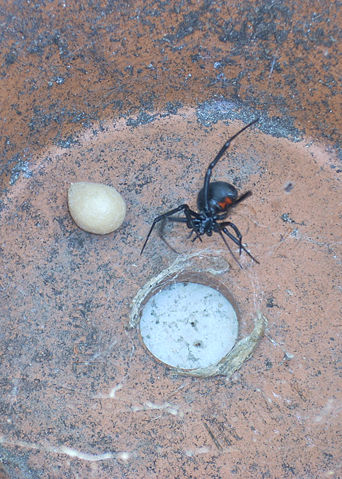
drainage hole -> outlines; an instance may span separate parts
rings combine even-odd
[[[231,350],[235,343],[238,335],[238,325],[237,314],[229,300],[220,292],[213,288],[203,284],[188,282],[181,282],[170,284],[150,298],[143,308],[140,321],[140,332],[142,340],[149,351],[159,360],[170,366],[186,369],[205,367],[216,364]]]

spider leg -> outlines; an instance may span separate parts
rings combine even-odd
[[[193,242],[197,239],[201,240],[199,241],[202,242],[202,239],[198,232],[194,229],[192,229],[188,237],[190,239],[194,231],[196,234],[195,238],[192,239],[192,243]]]
[[[250,191],[248,191],[244,193],[236,200],[235,201],[231,206],[235,206],[236,205],[247,198],[252,195],[252,192]]]
[[[166,239],[164,235],[164,230],[166,222],[167,219],[171,220],[170,219],[172,218],[164,218],[161,221],[161,225],[159,235],[161,239],[167,246],[169,248],[174,252],[177,254],[180,254]],[[182,219],[186,222],[186,218],[180,218]]]
[[[202,239],[201,237],[198,233],[194,227],[192,220],[192,218],[191,217],[191,222],[189,226],[189,220],[188,218],[180,217],[169,217],[168,219],[169,221],[178,222],[187,223],[188,228],[191,228],[191,231],[188,237],[189,240],[194,232],[196,233],[196,237],[192,239],[192,243],[193,242],[197,239],[199,239],[202,243]],[[200,216],[199,214],[189,209],[190,214],[194,216],[194,218],[199,218]]]
[[[228,140],[227,141],[220,150],[214,159],[209,165],[206,172],[203,189],[204,195],[204,207],[207,212],[209,210],[208,195],[209,189],[209,185],[213,169],[229,147],[232,141],[239,135],[248,128],[259,120],[259,117],[248,124],[239,131]],[[244,198],[241,198],[239,201]]]
[[[181,211],[185,214],[187,226],[192,229],[194,229],[193,221],[193,217],[198,218],[199,214],[191,210],[187,204],[183,204],[159,216],[154,219],[145,241],[141,250],[140,254],[142,254],[148,241],[151,234],[156,224],[164,219],[169,218],[173,215]],[[172,220],[176,220],[173,217]]]
[[[227,229],[224,227],[228,226],[231,227],[234,231],[236,235],[236,239],[239,241],[235,244],[238,244],[239,248],[239,255],[241,255],[242,247],[243,247],[242,242],[242,235],[241,233],[235,224],[231,222],[223,222],[219,225],[222,226],[223,226],[222,230],[227,234],[226,231],[223,230]]]
[[[190,227],[189,225],[189,221],[187,218],[181,217],[169,217],[168,220],[174,222],[188,223],[187,224],[188,228],[191,228],[191,232],[189,234],[188,238],[189,240],[194,232],[196,233],[196,236],[193,240],[192,238],[192,242],[199,238],[202,243],[202,239],[196,230],[193,225],[193,223],[192,222]],[[191,210],[189,211],[193,214],[198,214]]]
[[[253,194],[251,191],[248,191],[243,194],[232,204],[227,206],[225,211],[221,213],[217,213],[215,216],[215,220],[217,221],[221,221],[225,219],[228,215],[230,211],[231,208],[233,208],[242,201]]]
[[[223,240],[227,248],[234,259],[240,268],[243,269],[242,266],[234,254],[228,243],[222,233],[222,230],[224,231],[225,230],[218,229],[218,232]]]
[[[242,237],[238,238],[233,235],[233,234],[229,232],[225,226],[232,226],[235,232],[236,232],[236,230],[241,234],[237,228],[233,223],[228,222],[224,222],[220,224],[219,223],[220,231],[224,232],[235,244],[239,246],[241,253],[241,248],[255,263],[260,264],[258,260],[252,256],[250,252],[244,246],[241,241]]]
[[[187,223],[187,221],[188,221],[186,217],[168,217],[168,220],[174,222]]]

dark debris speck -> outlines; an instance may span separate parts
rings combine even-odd
[[[19,178],[21,174],[25,178],[29,178],[33,176],[33,174],[29,166],[29,162],[25,160],[19,159],[15,165],[12,169],[10,180],[10,185],[14,185]]]
[[[67,149],[72,147],[74,145],[80,144],[78,143],[80,142],[71,135],[70,134],[67,138],[63,139],[57,139],[55,140],[55,144],[60,147],[63,148]]]
[[[126,122],[127,126],[131,126],[135,127],[141,125],[147,124],[153,122],[157,116],[158,115],[151,115],[143,111],[141,111],[138,116],[137,118],[128,118]]]

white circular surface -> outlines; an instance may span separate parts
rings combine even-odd
[[[140,330],[143,341],[153,355],[168,365],[185,369],[190,369],[209,366],[217,363],[231,350],[235,343],[238,335],[238,322],[236,313],[232,305],[220,292],[210,287],[196,283],[173,283],[149,299],[144,307],[140,322]]]

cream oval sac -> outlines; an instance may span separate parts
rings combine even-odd
[[[118,191],[113,187],[98,183],[86,182],[71,183],[68,193],[68,205],[71,216],[77,225],[82,229],[88,232],[98,234],[105,234],[110,233],[120,227],[125,217],[126,209],[126,205],[124,200]]]

